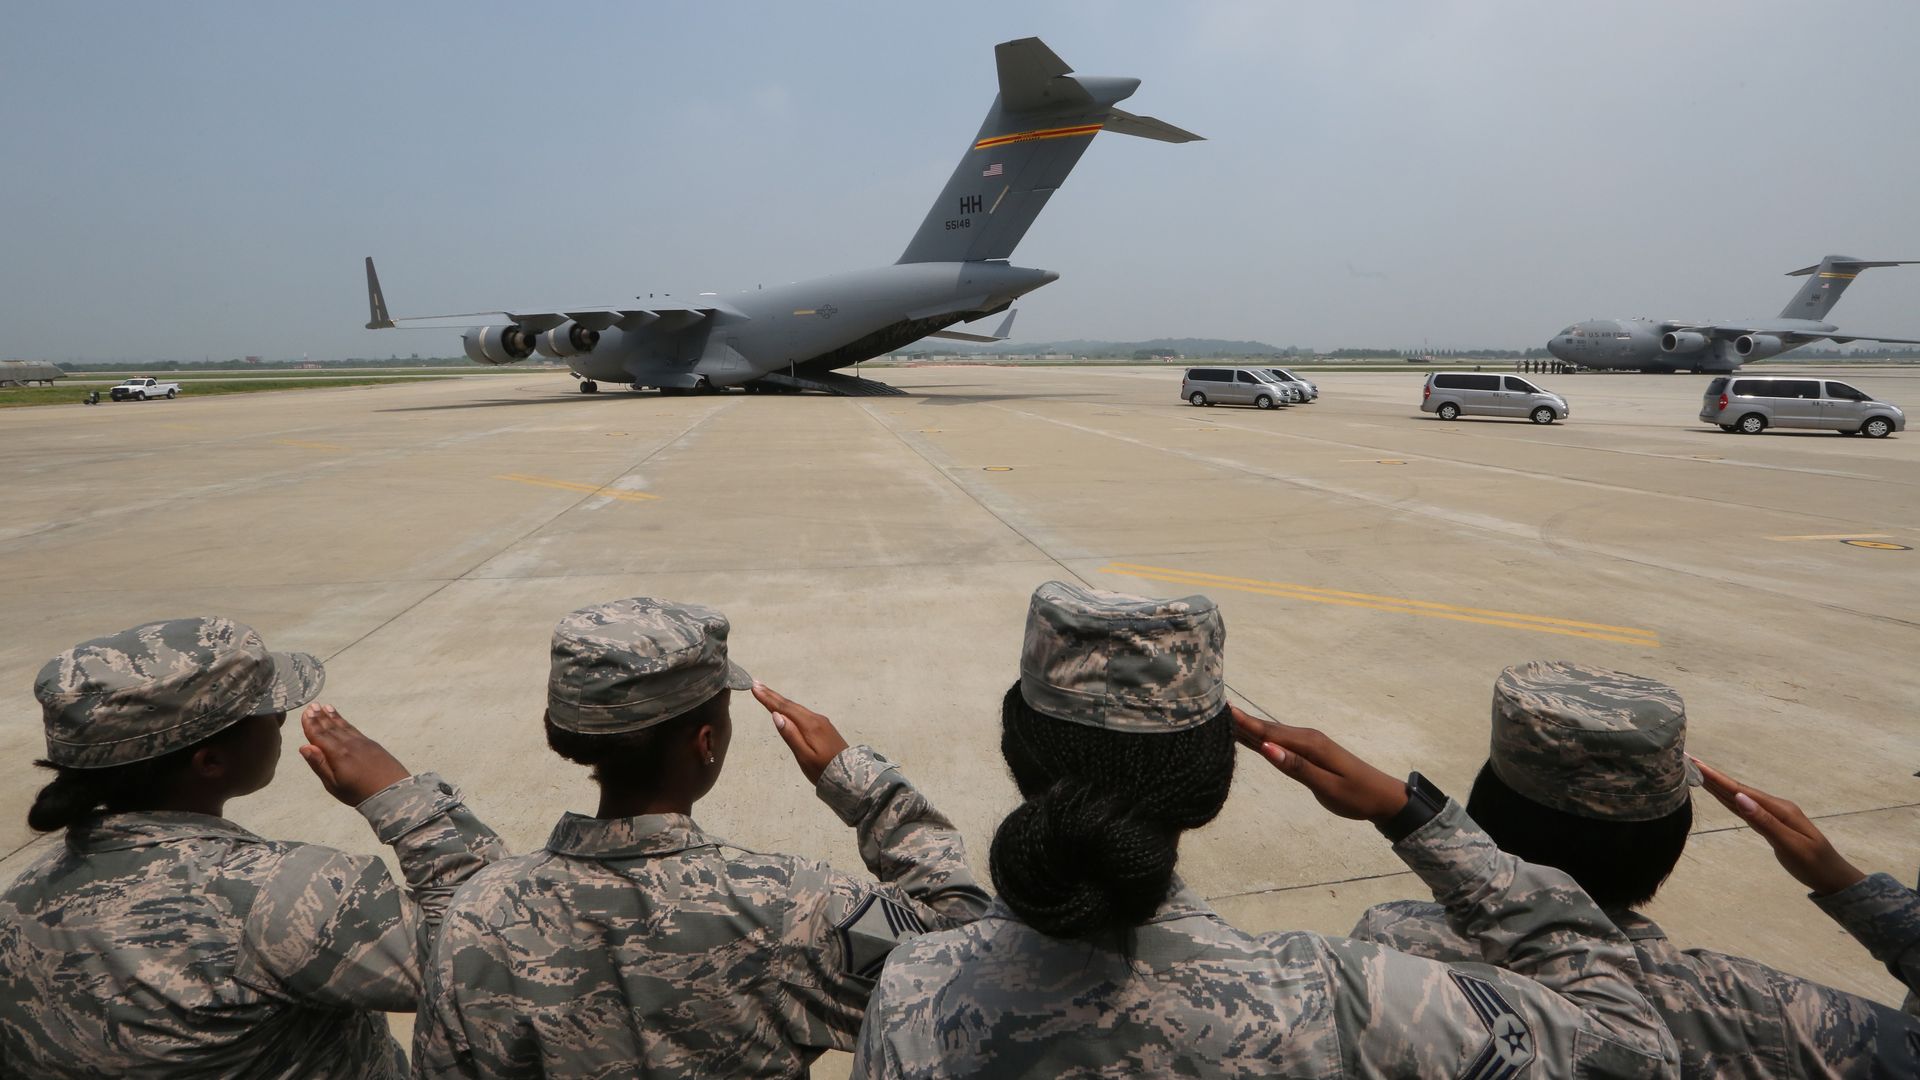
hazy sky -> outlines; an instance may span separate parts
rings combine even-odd
[[[452,332],[367,332],[362,256],[375,255],[394,314],[615,302],[651,290],[730,290],[893,261],[967,145],[995,89],[992,44],[1036,33],[1079,71],[1142,78],[1129,107],[1209,137],[1188,146],[1101,135],[1015,254],[1015,263],[1058,270],[1062,279],[1021,302],[1021,338],[1215,336],[1309,345],[1538,345],[1565,323],[1593,315],[1773,316],[1798,284],[1779,275],[1830,254],[1920,259],[1920,3],[1887,2],[1139,3],[474,4],[8,3],[0,53],[1,356],[59,359],[439,355],[459,352]],[[1842,327],[1920,338],[1920,267],[1868,272],[1835,311]]]

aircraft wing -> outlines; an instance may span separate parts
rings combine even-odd
[[[572,321],[590,329],[603,330],[616,326],[626,330],[648,327],[663,331],[679,330],[703,321],[718,313],[744,318],[740,311],[715,299],[702,298],[692,303],[647,297],[643,306],[595,305],[558,310],[482,311],[396,318],[390,316],[371,257],[366,258],[366,268],[371,316],[366,329],[394,328],[401,323],[502,318],[537,334]]]
[[[1906,339],[1836,330],[1824,331],[1803,325],[1797,326],[1765,321],[1737,324],[1667,320],[1659,324],[1663,332],[1683,331],[1699,333],[1715,338],[1728,338],[1748,334],[1767,334],[1802,342],[1829,340],[1843,344],[1859,340],[1899,344],[1920,344],[1920,339]]]
[[[1920,339],[1905,339],[1868,334],[1864,335],[1848,332],[1825,335],[1831,340],[1837,343],[1845,344],[1859,340],[1895,344],[1920,344]]]

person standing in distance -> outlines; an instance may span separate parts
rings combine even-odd
[[[979,915],[988,901],[969,873],[960,835],[891,762],[866,746],[850,748],[828,720],[753,682],[728,656],[729,621],[713,609],[642,597],[573,611],[555,628],[545,728],[548,744],[565,759],[590,767],[601,797],[595,817],[564,814],[541,852],[501,862],[475,877],[455,898],[434,953],[415,1036],[415,1066],[427,1077],[800,1077],[825,1049],[851,1049],[877,970],[893,946],[926,928],[959,925]],[[752,688],[821,800],[857,832],[862,857],[878,883],[799,857],[742,849],[703,832],[690,815],[722,775],[732,734],[731,693]]]
[[[269,652],[253,629],[222,617],[155,622],[80,644],[46,663],[36,680],[53,780],[40,791],[28,818],[38,832],[64,831],[64,843],[33,864],[0,897],[0,1056],[8,1076],[68,1077],[192,1075],[265,1078],[398,1077],[406,1075],[405,1055],[389,1034],[384,1012],[411,1012],[420,994],[420,964],[440,908],[458,884],[503,848],[442,779],[409,771],[327,705],[306,708],[301,755],[335,798],[359,811],[398,856],[413,902],[405,901],[381,860],[316,845],[264,839],[223,817],[226,801],[264,788],[274,777],[285,715],[318,695],[325,672],[310,654]]]
[[[1227,705],[1223,670],[1224,624],[1206,596],[1161,601],[1050,581],[1032,597],[1019,674],[1002,705],[1002,750],[1024,801],[1005,818],[994,838],[990,865],[999,900],[978,922],[910,940],[890,958],[872,998],[852,1072],[856,1077],[1383,1077],[1659,1077],[1672,1073],[1673,1047],[1651,1006],[1633,989],[1631,947],[1567,876],[1500,853],[1454,803],[1417,776],[1404,783],[1368,765],[1320,732],[1257,720]],[[1234,771],[1236,734],[1338,816],[1373,821],[1442,903],[1453,925],[1479,944],[1485,963],[1444,965],[1368,944],[1301,932],[1249,935],[1228,926],[1175,872],[1181,835],[1212,820],[1225,802]]]
[[[1680,694],[1662,682],[1576,663],[1534,661],[1504,669],[1494,684],[1490,756],[1474,784],[1467,811],[1509,854],[1564,870],[1576,880],[1632,942],[1638,959],[1638,987],[1661,1013],[1679,1048],[1683,1078],[1920,1077],[1920,1026],[1896,1010],[1744,958],[1699,949],[1682,950],[1637,909],[1650,901],[1678,863],[1692,825],[1691,787],[1701,780],[1685,751],[1686,713]],[[1352,936],[1436,959],[1459,960],[1478,956],[1478,946],[1451,929],[1443,912],[1430,902],[1402,901],[1376,906],[1364,915]]]

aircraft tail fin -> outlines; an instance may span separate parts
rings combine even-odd
[[[1007,259],[1053,193],[1060,187],[1095,135],[1104,130],[1170,142],[1196,141],[1201,137],[1150,117],[1136,116],[1113,107],[1137,90],[1139,79],[1078,75],[1038,38],[1025,38],[996,45],[999,91],[980,130],[901,258],[900,263]]]
[[[393,328],[395,324],[389,314],[377,276],[372,258],[368,256],[365,260],[370,309],[370,321],[365,325],[367,329]]]
[[[1819,264],[1790,272],[1787,276],[1805,276],[1809,278],[1782,312],[1779,317],[1822,320],[1861,270],[1872,268],[1914,264],[1918,261],[1865,261],[1837,255],[1828,255]]]

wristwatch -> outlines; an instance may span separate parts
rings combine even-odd
[[[1376,827],[1390,842],[1398,843],[1431,820],[1445,807],[1448,797],[1418,771],[1410,773],[1406,783],[1408,799],[1404,807],[1389,819],[1376,823]]]

